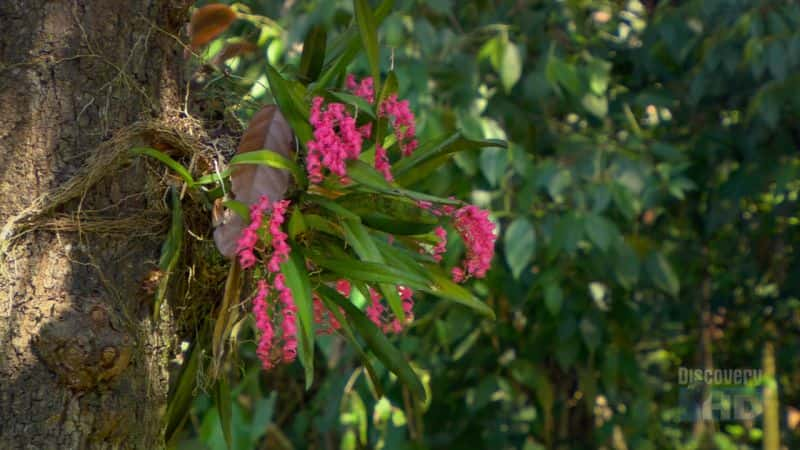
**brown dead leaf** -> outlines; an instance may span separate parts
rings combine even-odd
[[[213,66],[218,66],[228,60],[237,56],[243,55],[255,52],[258,47],[252,43],[244,41],[240,42],[233,42],[229,43],[219,52],[215,55],[211,62]]]
[[[228,5],[216,3],[207,5],[196,10],[191,17],[189,29],[189,34],[191,41],[191,48],[196,49],[206,44],[224,32],[237,17],[236,13]]]
[[[294,136],[290,126],[276,105],[267,105],[254,115],[247,130],[241,138],[237,153],[242,153],[265,149],[273,151],[291,159],[294,151]],[[250,205],[257,203],[261,196],[267,195],[271,202],[283,199],[289,185],[290,175],[288,171],[261,165],[241,165],[233,168],[231,176],[231,189],[235,200]],[[244,221],[234,213],[226,211],[223,218],[224,223],[215,230],[214,237],[217,247],[223,255],[231,257],[235,254],[236,242],[244,226]]]

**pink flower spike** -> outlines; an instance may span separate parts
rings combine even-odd
[[[271,351],[274,334],[266,303],[266,298],[269,292],[269,286],[265,280],[259,280],[257,293],[253,301],[253,312],[255,319],[257,328],[261,331],[261,334],[257,348],[257,354],[265,370],[271,369],[274,365],[271,359]]]
[[[407,100],[399,101],[396,94],[393,94],[388,97],[379,105],[378,112],[379,117],[390,117],[396,138],[401,149],[403,156],[410,156],[417,147],[415,123],[415,119],[414,115],[411,111]]]
[[[250,216],[251,220],[247,227],[244,228],[237,242],[236,252],[240,259],[240,263],[244,269],[250,268],[255,264],[256,260],[253,250],[258,241],[258,231],[262,224],[263,218],[263,214],[269,206],[269,198],[265,195],[260,197],[258,202],[250,206]]]
[[[489,211],[482,210],[473,205],[467,205],[455,211],[455,225],[456,229],[464,241],[467,252],[462,271],[459,277],[462,281],[465,277],[474,276],[482,279],[490,267],[494,252],[494,245],[497,238],[494,225],[489,219]],[[454,279],[456,279],[456,273],[454,268]]]
[[[284,222],[286,213],[290,204],[290,200],[282,200],[274,203],[271,216],[269,222],[269,229],[272,239],[273,252],[267,265],[267,269],[271,272],[275,273],[280,271],[280,264],[288,260],[291,249],[287,242],[288,235],[281,230],[281,226]]]
[[[283,310],[282,332],[283,342],[283,362],[288,363],[295,360],[297,353],[297,332],[296,313],[297,309],[291,291],[285,283],[285,276],[281,273],[276,276],[274,281],[275,287],[278,292],[278,296],[282,304]]]

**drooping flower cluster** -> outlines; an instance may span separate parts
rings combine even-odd
[[[296,314],[297,308],[290,289],[286,284],[284,275],[280,273],[275,276],[274,284],[283,308],[282,334],[283,340],[283,362],[288,363],[295,360],[297,353],[297,333]]]
[[[258,231],[261,227],[263,219],[263,214],[269,207],[269,198],[263,195],[256,204],[251,205],[250,210],[250,216],[251,222],[242,232],[237,242],[236,253],[239,257],[240,264],[245,269],[252,267],[256,261],[254,253],[254,248],[257,243],[259,238]]]
[[[276,336],[272,321],[277,315],[269,313],[271,309],[273,313],[279,308],[277,304],[269,305],[267,300],[270,294],[270,287],[266,280],[259,280],[256,294],[253,300],[253,313],[256,320],[256,325],[261,334],[256,352],[266,370],[274,367],[273,351],[275,342],[281,339],[283,343],[279,360],[290,362],[296,358],[297,350],[297,340],[296,307],[291,291],[286,284],[284,275],[280,273],[280,264],[287,260],[291,249],[287,241],[288,235],[281,229],[290,204],[289,200],[277,201],[271,205],[268,196],[261,196],[256,204],[252,205],[250,209],[251,222],[243,231],[237,242],[237,252],[241,266],[246,269],[255,265],[256,259],[254,250],[259,238],[258,233],[262,226],[264,213],[271,208],[271,213],[268,223],[269,240],[272,250],[269,260],[265,264],[267,271],[275,274],[274,287],[281,303],[280,308],[282,316],[280,337]]]
[[[403,156],[410,156],[417,147],[415,120],[414,114],[411,111],[407,100],[399,101],[396,93],[389,96],[379,105],[378,112],[379,117],[387,117],[391,119],[392,126]]]
[[[273,365],[270,355],[274,332],[268,310],[267,299],[270,287],[265,280],[259,280],[257,293],[253,301],[253,312],[255,319],[257,328],[261,331],[261,336],[257,348],[257,355],[261,361],[265,370],[271,369]]]
[[[267,269],[271,272],[275,273],[280,271],[280,264],[288,259],[288,256],[291,250],[287,242],[288,235],[280,229],[285,220],[285,216],[290,202],[289,200],[281,200],[273,204],[272,212],[269,223],[269,231],[272,239],[271,244],[273,248],[273,252],[267,265]]]
[[[310,114],[310,122],[313,128],[313,139],[307,143],[308,152],[306,160],[306,165],[310,181],[314,183],[321,183],[324,177],[323,168],[327,168],[332,173],[342,178],[346,178],[346,161],[358,158],[362,149],[363,139],[362,132],[357,128],[355,118],[349,115],[344,104],[333,102],[323,106],[324,99],[320,97],[315,97],[312,102],[312,106]]]
[[[438,207],[427,201],[418,201],[417,205],[421,208],[428,211],[437,216],[449,216],[453,217],[456,230],[462,238],[466,246],[467,254],[461,265],[452,269],[452,276],[453,280],[460,283],[471,277],[483,278],[490,266],[494,253],[494,244],[497,238],[494,225],[489,219],[489,212],[472,205],[468,205],[456,210],[452,205],[442,205]],[[431,255],[436,262],[441,261],[441,255],[445,252],[447,243],[447,232],[441,227],[437,227],[434,232],[439,239],[438,244],[432,248]]]
[[[490,266],[494,253],[494,245],[497,238],[494,224],[490,221],[488,212],[473,205],[467,205],[455,211],[454,217],[455,227],[465,243],[467,254],[462,266],[454,268],[452,273],[455,281],[460,282],[471,276],[478,278],[483,278]]]

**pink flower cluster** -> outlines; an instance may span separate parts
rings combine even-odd
[[[241,266],[245,269],[252,267],[256,263],[256,258],[254,254],[254,248],[259,239],[258,231],[261,227],[263,219],[263,214],[269,207],[269,198],[263,195],[256,204],[251,205],[250,210],[250,217],[251,221],[249,225],[245,227],[237,242],[236,254],[238,255]]]
[[[280,273],[280,264],[287,260],[291,249],[287,242],[288,236],[281,228],[290,204],[290,200],[281,200],[272,204],[268,228],[271,239],[272,254],[266,264],[267,271],[275,274],[274,287],[282,304],[281,338],[283,342],[280,360],[290,362],[296,358],[297,350],[297,338],[296,307],[291,291],[285,283],[285,276]],[[253,311],[257,327],[261,332],[257,349],[257,354],[266,370],[274,367],[273,348],[276,338],[267,301],[271,289],[266,280],[259,280],[257,292],[253,302]],[[256,261],[254,249],[259,239],[258,231],[262,227],[264,212],[271,208],[268,196],[262,196],[256,204],[252,205],[250,210],[251,222],[243,231],[237,242],[237,252],[241,266],[246,269],[252,267]],[[273,305],[274,310],[279,305]]]
[[[455,227],[465,243],[467,253],[466,258],[461,267],[454,268],[452,272],[454,281],[460,282],[471,276],[478,278],[483,278],[490,266],[494,253],[494,245],[497,238],[494,225],[489,219],[489,212],[472,205],[467,205],[457,210],[454,215]]]
[[[355,95],[365,100],[370,103],[374,103],[374,81],[372,77],[366,77],[359,82],[358,83],[352,74],[348,74],[346,80],[347,89],[351,91]]]
[[[415,119],[414,115],[411,111],[407,100],[399,101],[396,94],[392,94],[383,101],[379,106],[378,113],[379,117],[390,117],[395,135],[400,146],[403,156],[410,156],[417,147],[418,144],[416,138]]]
[[[324,101],[323,97],[314,97],[309,118],[313,129],[313,139],[307,143],[308,150],[306,165],[311,183],[321,183],[324,178],[324,168],[341,178],[342,182],[346,181],[346,160],[357,159],[361,152],[364,140],[372,138],[372,122],[357,127],[355,118],[348,113],[344,104],[334,102],[323,105]],[[397,95],[393,94],[378,105],[378,116],[389,118],[403,156],[410,156],[417,146],[415,120],[407,100],[398,100]],[[346,80],[346,86],[349,91],[370,103],[375,102],[374,80],[369,76],[359,81],[350,73]],[[375,159],[375,167],[387,181],[394,181],[387,150],[381,146],[381,142],[376,142]]]
[[[280,273],[275,276],[274,284],[283,307],[282,335],[284,344],[283,347],[283,362],[289,363],[295,360],[297,353],[297,331],[296,316],[297,308],[290,289],[285,283],[285,279],[284,274]]]
[[[310,122],[313,128],[313,139],[307,143],[308,150],[306,166],[311,182],[319,183],[324,179],[323,168],[327,168],[331,172],[342,178],[346,177],[346,160],[357,159],[361,153],[363,141],[362,131],[357,128],[355,118],[349,115],[342,103],[328,103],[323,110],[323,97],[315,97],[312,102],[310,117]]]
[[[272,212],[269,223],[269,229],[272,239],[271,243],[273,252],[267,265],[267,269],[271,272],[275,273],[280,271],[280,264],[288,259],[288,256],[291,250],[287,242],[288,235],[280,229],[285,220],[285,216],[290,202],[289,200],[281,200],[273,204]]]
[[[397,317],[392,317],[388,309],[381,302],[382,297],[379,292],[372,288],[369,289],[370,297],[370,303],[366,308],[365,312],[368,318],[380,329],[385,333],[400,333],[403,328],[403,324],[399,321]],[[413,321],[413,291],[409,288],[402,286],[398,286],[398,293],[402,301],[403,310],[406,317],[406,323]]]
[[[455,228],[464,241],[467,251],[466,258],[461,267],[453,267],[452,272],[453,281],[462,282],[470,277],[483,278],[490,266],[494,253],[494,244],[497,238],[494,225],[489,219],[489,213],[473,205],[467,205],[457,210],[451,205],[434,206],[430,201],[417,201],[418,206],[437,216],[453,216],[455,224]],[[440,240],[431,252],[434,260],[439,261],[446,248],[447,240],[447,232],[438,226],[434,233]]]
[[[274,367],[271,356],[271,350],[274,333],[270,317],[268,312],[267,297],[269,293],[269,286],[265,280],[259,280],[257,293],[253,301],[253,315],[254,313],[257,328],[262,331],[257,348],[257,355],[262,362],[264,369],[268,370]]]

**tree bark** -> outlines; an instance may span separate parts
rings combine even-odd
[[[0,267],[0,449],[136,448],[163,448],[163,417],[168,391],[168,366],[176,340],[168,318],[154,323],[147,308],[153,297],[140,286],[159,255],[162,238],[152,227],[115,234],[114,229],[81,229],[79,213],[117,220],[135,219],[152,210],[160,200],[145,193],[146,168],[141,164],[131,164],[103,178],[81,197],[58,207],[51,215],[62,219],[29,231],[9,248]],[[0,154],[0,226],[41,196],[47,196],[81,170],[92,150],[120,129],[142,119],[176,115],[183,102],[181,80],[182,48],[176,38],[187,17],[188,0],[0,0],[0,10]]]

